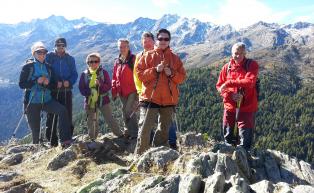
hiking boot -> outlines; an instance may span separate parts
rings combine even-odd
[[[67,140],[61,143],[61,147],[62,149],[66,149],[70,147],[73,143],[73,142],[72,138],[71,140]]]
[[[169,147],[172,149],[177,151],[178,148],[176,143],[174,144],[169,144]]]

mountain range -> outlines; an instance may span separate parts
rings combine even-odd
[[[53,15],[46,19],[35,19],[28,23],[23,22],[16,24],[0,24],[0,31],[2,35],[0,38],[0,80],[7,79],[11,81],[16,82],[21,66],[27,58],[31,56],[30,51],[31,44],[36,41],[42,41],[47,44],[48,48],[52,51],[54,44],[54,39],[59,36],[63,36],[67,39],[69,52],[76,57],[78,68],[82,69],[84,65],[84,59],[89,52],[94,51],[99,51],[103,57],[104,65],[109,65],[109,70],[113,60],[118,54],[116,43],[119,38],[129,38],[132,52],[137,52],[141,50],[140,38],[143,31],[150,31],[155,34],[158,29],[163,28],[169,29],[172,35],[171,47],[176,51],[185,62],[185,67],[190,68],[201,67],[215,62],[230,55],[230,49],[232,44],[238,41],[243,41],[254,56],[264,52],[276,52],[276,50],[289,50],[293,46],[304,52],[309,53],[313,51],[314,43],[314,24],[299,22],[294,24],[282,25],[271,23],[259,22],[246,28],[236,30],[230,25],[220,26],[207,22],[202,22],[196,19],[190,19],[176,15],[167,14],[157,20],[146,18],[139,18],[132,22],[124,24],[114,24],[100,23],[84,18],[73,20],[68,20],[61,16],[55,16]],[[314,65],[311,54],[302,55],[304,67],[310,66]]]
[[[103,66],[111,73],[114,58],[118,55],[117,42],[118,38],[126,38],[130,39],[131,50],[136,53],[142,49],[140,39],[143,31],[150,31],[155,34],[159,28],[168,28],[172,34],[171,47],[181,58],[184,62],[184,66],[188,69],[206,67],[218,67],[228,60],[232,44],[239,41],[246,43],[249,51],[248,55],[258,61],[262,72],[269,71],[275,66],[295,69],[295,73],[305,82],[313,81],[314,61],[314,24],[301,22],[287,25],[272,23],[259,22],[246,28],[236,30],[230,25],[221,26],[193,19],[167,14],[159,19],[139,18],[132,22],[124,24],[116,24],[100,23],[84,18],[73,20],[68,20],[61,16],[51,16],[45,19],[35,19],[28,23],[8,24],[0,24],[0,64],[0,96],[4,96],[0,102],[0,122],[3,123],[0,127],[4,131],[0,136],[0,141],[7,138],[13,131],[21,113],[22,91],[17,88],[18,77],[22,66],[27,58],[31,57],[30,48],[35,41],[43,41],[49,49],[53,50],[55,39],[60,36],[67,38],[69,53],[75,57],[79,74],[85,67],[84,61],[88,53],[96,51],[101,53]],[[26,127],[25,123],[22,127]]]

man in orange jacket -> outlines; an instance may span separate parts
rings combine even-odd
[[[142,92],[140,96],[140,116],[139,125],[141,125],[138,136],[137,145],[135,151],[136,154],[141,154],[149,148],[150,141],[149,140],[152,127],[159,114],[158,127],[153,140],[153,146],[168,146],[168,142],[169,128],[171,124],[175,105],[177,105],[179,96],[179,92],[177,85],[182,83],[185,79],[186,73],[181,60],[177,55],[172,52],[169,46],[171,37],[170,32],[165,29],[160,29],[157,34],[156,48],[153,50],[145,53],[141,58],[135,70],[137,72],[139,80],[142,81]]]
[[[223,132],[226,144],[238,145],[243,146],[247,151],[251,148],[255,123],[255,114],[258,108],[256,84],[258,73],[258,65],[256,61],[245,58],[246,53],[245,44],[241,42],[235,43],[232,48],[232,57],[228,64],[224,65],[220,73],[218,81],[216,85],[217,90],[219,91],[223,99],[224,106],[223,125]],[[239,127],[239,132],[234,132],[235,124]],[[236,113],[237,107],[238,109],[238,113]]]

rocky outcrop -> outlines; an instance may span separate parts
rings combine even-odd
[[[0,163],[5,164],[10,166],[18,164],[22,162],[23,158],[23,154],[19,153],[15,154],[10,154],[2,159]]]
[[[65,166],[71,161],[75,160],[77,156],[75,152],[73,150],[69,149],[67,149],[60,154],[53,158],[48,164],[47,169],[52,171],[56,170]]]
[[[45,186],[39,183],[34,183],[23,178],[23,172],[14,172],[11,168],[30,163],[37,163],[46,158],[48,167],[41,166],[45,172],[51,172],[56,173],[65,171],[67,175],[80,180],[87,176],[92,179],[80,188],[75,186],[70,192],[87,193],[91,192],[106,193],[120,192],[135,193],[217,193],[249,193],[253,192],[260,193],[304,193],[314,192],[313,184],[314,174],[313,166],[283,153],[272,150],[264,150],[250,155],[241,147],[236,148],[222,144],[209,144],[205,142],[197,143],[200,135],[189,133],[181,136],[186,142],[180,146],[180,152],[174,150],[167,147],[155,147],[148,150],[142,155],[137,157],[128,152],[134,149],[135,141],[124,141],[124,139],[108,136],[102,137],[100,141],[94,143],[82,141],[65,150],[57,149],[34,149],[27,146],[11,147],[5,151],[4,157],[1,162],[5,171],[1,167],[0,184],[0,191],[27,193],[29,189],[33,192],[46,192]],[[103,170],[103,175],[93,176],[91,168],[99,168],[107,162],[120,165],[116,170]],[[12,160],[17,155],[23,155],[28,159],[21,159],[19,165],[9,164],[6,160]],[[8,185],[1,189],[1,182],[12,184],[12,188]],[[52,158],[48,156],[54,152],[56,152]],[[191,139],[198,139],[193,142],[187,142]],[[23,179],[15,182],[18,177]]]

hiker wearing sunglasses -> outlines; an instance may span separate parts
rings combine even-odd
[[[226,143],[235,146],[239,145],[248,151],[249,151],[252,145],[253,137],[253,133],[255,125],[255,113],[258,107],[256,84],[258,73],[258,65],[256,61],[246,58],[246,48],[244,43],[238,42],[232,46],[231,53],[232,51],[232,56],[229,62],[222,67],[216,86],[217,90],[219,91],[223,99],[224,106],[223,123],[223,134]]]
[[[114,134],[119,137],[123,135],[123,132],[120,130],[116,120],[112,115],[112,113],[109,96],[109,92],[111,88],[111,81],[108,72],[100,65],[101,61],[100,53],[91,53],[86,57],[87,69],[80,75],[79,88],[80,92],[85,98],[85,103],[84,107],[86,111],[87,117],[87,121],[88,133],[89,137],[92,141],[96,139],[98,135],[98,129],[99,125],[98,120],[98,109],[102,114],[105,121]]]
[[[68,147],[72,143],[70,131],[70,124],[69,119],[66,108],[62,105],[53,99],[51,95],[51,89],[54,88],[54,74],[49,64],[45,60],[47,52],[45,45],[41,42],[35,42],[31,48],[33,59],[28,59],[22,69],[19,80],[19,87],[25,90],[24,101],[24,112],[26,113],[28,124],[31,129],[32,133],[32,140],[34,144],[38,144],[41,139],[41,130],[40,126],[41,120],[41,112],[44,111],[48,113],[52,113],[58,115],[60,118],[58,128],[59,132],[59,136],[62,147]]]
[[[154,49],[154,43],[155,45],[154,36],[151,32],[143,32],[141,39],[142,47],[143,45],[144,50],[137,54],[134,66],[134,70],[135,69],[140,59],[144,54],[145,53]],[[175,122],[173,122],[169,130],[169,146],[174,149],[177,149],[176,138],[177,140],[176,131],[176,126]],[[137,90],[138,95],[140,96],[142,92],[142,83],[138,78],[138,74],[137,76],[136,70],[133,71],[135,85]],[[154,137],[155,132],[154,129],[153,130],[151,133],[150,142],[152,142]],[[156,127],[154,123],[154,128]],[[138,126],[141,127],[141,125]],[[157,119],[156,122],[157,124]]]
[[[74,128],[72,121],[72,88],[76,81],[78,76],[75,64],[75,59],[68,53],[66,49],[67,47],[67,43],[65,38],[57,38],[55,41],[55,46],[54,51],[47,53],[46,61],[50,64],[53,71],[56,77],[56,85],[51,94],[54,99],[66,107],[68,114],[71,127],[71,136],[73,136],[73,132]],[[58,137],[56,131],[57,124],[58,120],[58,116],[49,113],[47,116],[46,127],[46,137],[49,142],[51,146],[58,146]]]
[[[118,96],[122,103],[122,110],[124,123],[125,125],[124,136],[129,139],[137,139],[138,127],[137,120],[135,115],[130,116],[137,104],[138,98],[134,82],[133,73],[134,64],[135,60],[135,55],[131,53],[128,39],[119,39],[118,42],[119,55],[117,59],[115,59],[113,71],[112,84],[112,97],[114,101]]]
[[[137,145],[135,150],[135,154],[140,155],[150,148],[150,137],[152,126],[158,117],[158,127],[153,138],[153,146],[168,146],[169,130],[172,120],[175,105],[177,105],[179,97],[179,92],[177,86],[185,80],[186,73],[181,60],[177,55],[173,53],[169,46],[171,37],[170,32],[166,29],[160,29],[157,34],[156,48],[154,50],[147,52],[141,57],[136,70],[139,80],[142,81],[142,91],[140,97],[140,117],[139,124],[141,125],[138,136]]]
[[[67,110],[70,123],[71,127],[71,136],[73,136],[73,131],[74,129],[72,121],[72,89],[77,80],[78,76],[75,63],[75,59],[68,53],[66,49],[67,47],[67,43],[65,38],[57,38],[55,41],[55,46],[54,51],[47,54],[46,60],[51,66],[54,73],[56,77],[56,85],[52,92],[52,97],[61,104],[65,106]],[[56,132],[56,128],[58,120],[58,116],[54,114],[48,114],[46,124],[46,137],[50,142],[50,146],[58,146],[58,138]]]

